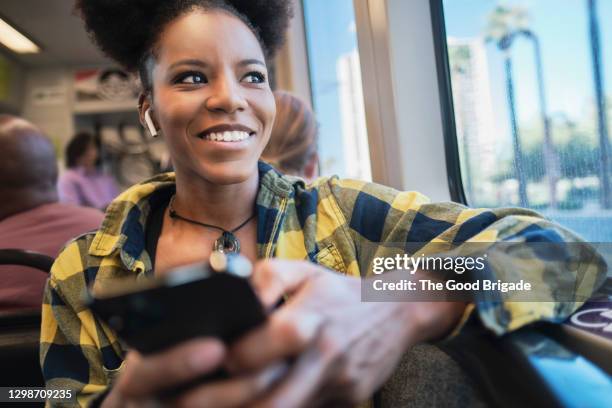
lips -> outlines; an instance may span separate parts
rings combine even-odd
[[[245,126],[237,124],[223,124],[208,128],[197,135],[197,137],[204,140],[222,142],[239,142],[247,139],[255,134],[255,131]]]

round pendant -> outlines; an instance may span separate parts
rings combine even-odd
[[[216,251],[223,253],[240,253],[240,243],[236,236],[232,233],[228,231],[224,231],[220,237],[216,240],[213,249]]]

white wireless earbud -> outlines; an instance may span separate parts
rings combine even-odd
[[[144,118],[148,129],[150,133],[154,138],[158,135],[158,131],[155,126],[150,115],[150,111],[151,109],[150,108],[145,111]]]

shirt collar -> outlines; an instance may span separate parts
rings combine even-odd
[[[145,270],[150,264],[148,257],[144,257],[145,251],[145,226],[151,209],[161,200],[167,200],[175,188],[175,173],[164,173],[130,188],[118,196],[107,208],[106,215],[101,227],[95,236],[89,248],[89,254],[95,256],[108,256],[118,251],[122,261],[129,270],[141,269]],[[278,235],[278,226],[282,220],[284,213],[281,203],[293,193],[293,181],[279,174],[273,167],[261,161],[258,163],[259,181],[259,189],[256,202],[256,209],[258,216],[257,242],[261,257],[266,247],[274,243]]]

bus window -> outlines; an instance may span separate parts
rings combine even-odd
[[[337,174],[341,176],[371,181],[370,160],[366,127],[354,11],[352,0],[304,0],[303,5],[311,84],[314,109],[320,126],[319,133],[319,151],[322,175]]]
[[[612,176],[610,140],[612,81],[610,75],[612,64],[612,31],[604,22],[612,18],[611,2],[591,0],[562,2],[552,0],[493,2],[486,0],[465,1],[444,0],[439,2],[445,20],[434,28],[439,35],[445,31],[445,54],[451,86],[447,91],[452,98],[454,121],[454,135],[445,135],[456,138],[464,197],[470,206],[494,207],[519,205],[537,210],[594,242],[612,242]]]

